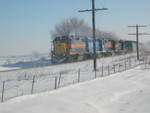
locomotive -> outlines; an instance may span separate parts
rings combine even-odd
[[[94,54],[93,49],[93,38],[91,37],[73,36],[60,36],[62,37],[58,37],[54,38],[53,42],[53,49],[51,52],[51,58],[52,62],[62,63],[63,62],[73,62],[82,60],[89,59],[93,58]],[[116,40],[108,39],[96,38],[95,42],[96,46],[96,53],[97,57],[104,57],[109,56],[123,54],[121,53],[134,52],[136,49],[136,42],[134,41],[128,41]]]

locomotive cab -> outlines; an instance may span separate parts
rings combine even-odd
[[[66,56],[68,55],[69,50],[67,49],[69,49],[68,45],[70,45],[71,41],[71,39],[70,38],[66,36],[61,36],[63,37],[56,37],[53,41],[53,45],[52,58],[53,62],[64,62],[66,60]]]

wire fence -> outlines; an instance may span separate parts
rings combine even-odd
[[[37,93],[48,91],[55,90],[62,87],[68,86],[68,85],[86,81],[97,78],[98,77],[104,77],[118,72],[122,72],[136,67],[140,65],[143,65],[143,69],[150,69],[150,58],[148,57],[143,57],[139,59],[141,60],[136,60],[135,56],[130,58],[124,59],[116,61],[115,62],[108,65],[102,64],[104,65],[99,66],[96,71],[88,67],[86,69],[86,67],[81,69],[69,71],[65,70],[59,73],[59,75],[52,76],[48,75],[42,76],[33,75],[29,78],[26,77],[26,75],[24,75],[21,78],[14,80],[0,82],[0,98],[1,102],[3,102],[16,97],[28,94],[32,94]]]

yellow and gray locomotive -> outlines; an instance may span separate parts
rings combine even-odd
[[[60,37],[56,37],[53,41],[53,44],[52,59],[53,62],[69,62],[76,61],[80,59],[83,59],[85,55],[83,54],[87,54],[86,49],[86,45],[85,41],[83,37],[71,36],[64,36]]]

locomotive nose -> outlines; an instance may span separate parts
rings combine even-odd
[[[66,53],[66,44],[64,43],[59,43],[61,44],[57,44],[53,47],[55,48],[55,53],[63,54]]]

